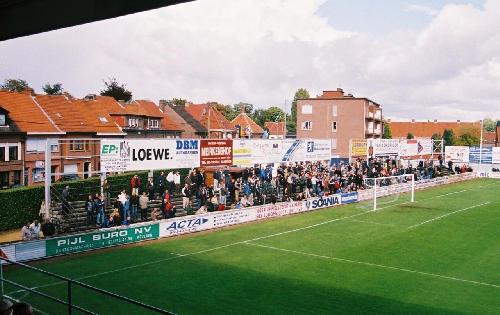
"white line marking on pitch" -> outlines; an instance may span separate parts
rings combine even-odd
[[[413,225],[407,228],[410,229],[415,228],[432,222],[443,218],[451,215],[457,213],[471,209],[483,206],[492,203],[489,201],[483,203],[468,207],[451,212],[445,214],[434,218],[429,220],[424,221],[420,223]]]
[[[180,258],[204,253],[244,243],[273,237],[304,230],[330,223],[348,219],[366,214],[375,213],[381,210],[405,204],[412,203],[410,202],[405,202],[403,203],[395,204],[380,208],[376,211],[372,210],[366,211],[345,217],[329,220],[308,226],[278,233],[273,234],[244,241],[237,242],[204,250],[199,251],[186,254],[174,254],[175,256],[135,265],[115,269],[74,279],[78,281],[92,278],[117,272],[155,264]],[[62,281],[44,285],[32,287],[31,289],[38,289],[66,283]],[[447,195],[450,193],[446,194],[440,195],[421,200],[425,201]],[[10,294],[22,292],[26,290],[19,290],[8,293]],[[473,190],[481,186],[477,186],[465,191]],[[492,185],[498,182],[493,183],[482,186],[482,187]],[[420,202],[418,200],[414,202]]]
[[[249,245],[269,249],[308,256],[325,259],[338,261],[347,263],[370,266],[375,267],[392,270],[410,273],[428,276],[450,280],[478,285],[491,287],[499,289],[500,285],[493,284],[476,281],[472,280],[468,280],[454,277],[437,274],[415,270],[390,266],[367,262],[359,261],[348,259],[329,256],[321,255],[310,253],[292,250],[274,247],[255,243],[245,242],[245,245]]]
[[[347,221],[357,222],[362,223],[366,223],[378,225],[394,227],[398,227],[398,225],[383,223],[371,221],[360,220],[354,219],[347,219]]]

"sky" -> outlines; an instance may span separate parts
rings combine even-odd
[[[36,91],[42,93],[42,84],[61,82],[66,91],[77,97],[98,92],[104,88],[103,80],[114,77],[132,91],[135,99],[149,99],[157,102],[161,99],[182,98],[195,102],[215,101],[226,104],[246,102],[260,108],[289,106],[297,88],[305,88],[314,96],[339,87],[358,97],[366,97],[382,105],[385,117],[395,119],[477,120],[485,117],[500,118],[500,0],[432,0],[384,1],[356,0],[199,0],[192,2],[108,20],[0,42],[0,82],[9,77],[26,79]]]

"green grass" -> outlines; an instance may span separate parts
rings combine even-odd
[[[500,314],[500,183],[487,178],[416,192],[416,203],[409,205],[407,195],[380,200],[380,211],[369,213],[370,203],[355,204],[234,227],[207,233],[201,233],[112,250],[101,251],[41,262],[36,266],[181,314]],[[143,311],[81,289],[74,289],[74,302],[102,314],[148,314]],[[65,298],[66,287],[52,279],[14,268],[5,271],[5,276],[30,286],[43,286],[38,290]],[[43,299],[21,293],[15,293],[48,314],[62,314],[64,309]],[[456,212],[485,202],[489,204]],[[6,291],[16,290],[6,285]],[[310,228],[300,229],[328,221]],[[417,224],[434,219],[426,224]]]

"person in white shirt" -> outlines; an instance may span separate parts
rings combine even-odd
[[[38,239],[40,237],[41,225],[38,221],[39,220],[35,220],[29,227],[31,233],[31,237],[34,239]]]
[[[173,195],[174,189],[174,176],[173,171],[170,171],[167,175],[166,179],[168,184],[168,188],[167,188],[172,195]]]
[[[174,181],[176,195],[180,193],[180,187],[181,179],[179,171],[176,171],[174,175]]]
[[[204,205],[203,205],[197,210],[195,214],[197,215],[202,214],[208,213],[207,212],[207,207],[205,203]]]
[[[22,228],[21,231],[21,237],[23,241],[28,241],[32,239],[32,235],[29,227],[30,225],[28,221]]]

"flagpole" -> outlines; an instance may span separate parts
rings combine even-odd
[[[483,136],[483,125],[484,119],[482,119],[481,122],[480,142],[479,162],[479,171],[483,170],[482,169],[482,154]]]

